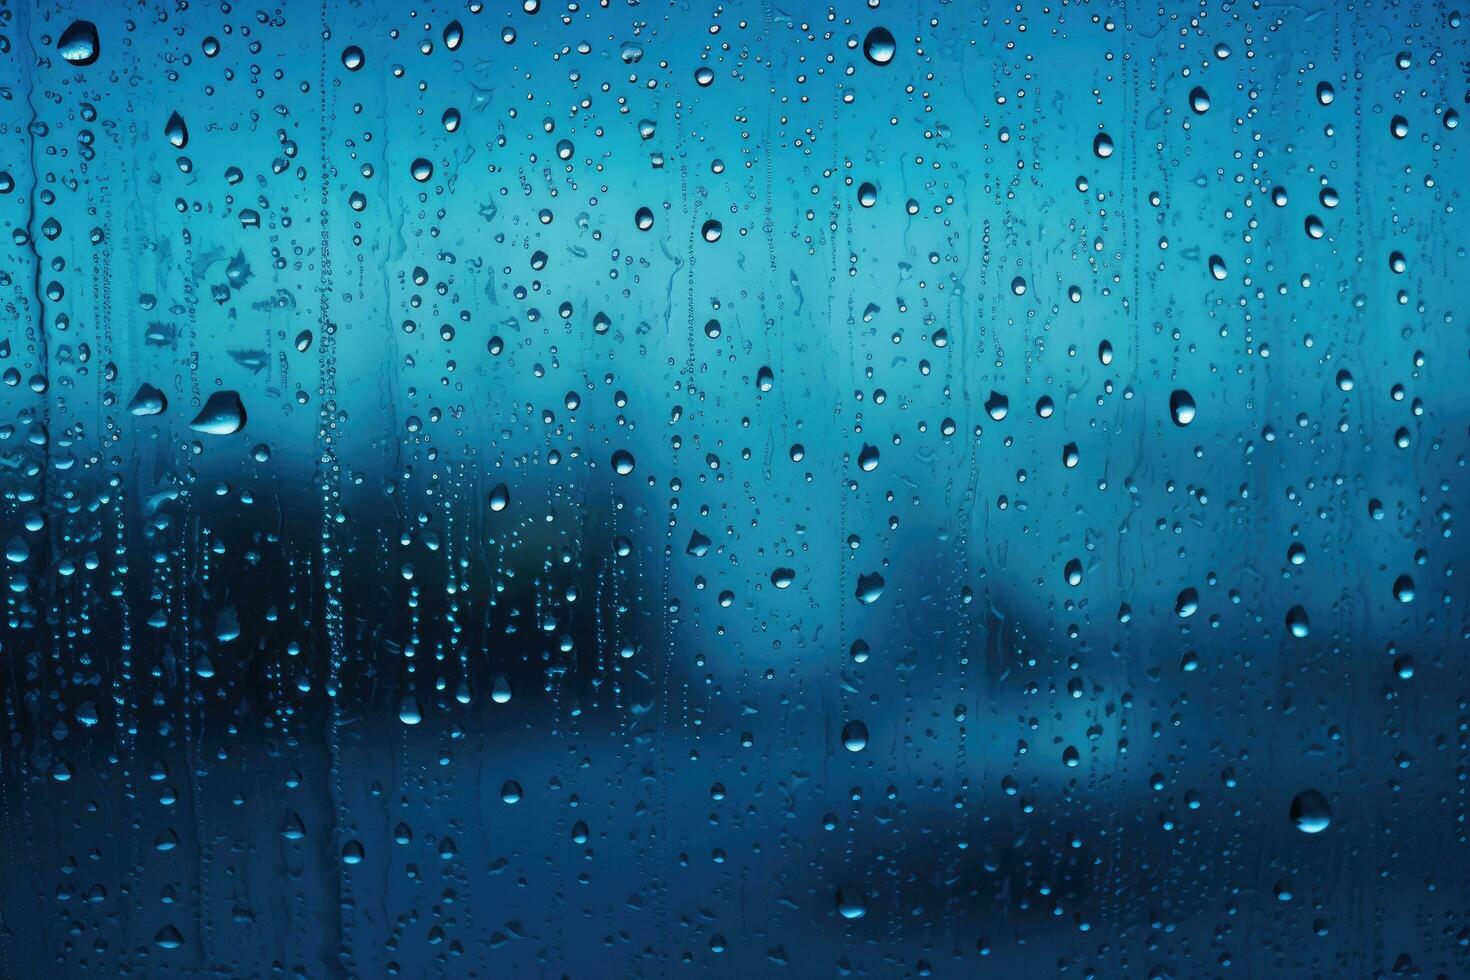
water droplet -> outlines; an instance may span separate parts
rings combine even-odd
[[[1329,802],[1322,793],[1314,789],[1307,789],[1295,795],[1290,806],[1289,815],[1294,827],[1305,834],[1317,834],[1328,828],[1331,822],[1332,814]]]
[[[1210,99],[1208,94],[1204,88],[1200,86],[1195,86],[1189,94],[1189,101],[1191,109],[1197,114],[1204,114],[1210,109]]]
[[[983,407],[991,419],[998,422],[1006,418],[1008,411],[1008,397],[992,389]]]
[[[492,512],[500,512],[506,509],[510,501],[510,493],[506,484],[500,483],[491,489],[488,500],[488,504]]]
[[[210,395],[199,413],[189,426],[191,430],[210,435],[227,435],[240,431],[247,422],[246,412],[237,392],[232,390],[222,390]]]
[[[96,26],[93,22],[85,20],[75,20],[63,31],[57,41],[57,48],[63,59],[70,64],[81,66],[89,66],[96,62],[100,54],[100,40]]]
[[[1196,405],[1192,395],[1185,389],[1175,389],[1170,396],[1169,403],[1170,413],[1173,421],[1176,426],[1184,427],[1192,423],[1196,415]]]
[[[183,149],[188,145],[189,135],[184,119],[176,110],[168,118],[165,124],[164,133],[169,142],[177,149]]]
[[[447,49],[451,51],[457,50],[461,46],[464,36],[463,26],[459,20],[451,20],[445,27],[442,34],[443,41]]]
[[[868,61],[876,66],[887,66],[892,62],[896,54],[896,42],[894,36],[885,27],[879,26],[871,29],[866,36],[863,43],[863,52]]]
[[[402,723],[409,726],[415,726],[421,723],[423,718],[417,699],[412,695],[405,695],[401,701],[398,716]]]
[[[861,603],[867,605],[875,603],[880,597],[886,584],[882,575],[878,571],[859,575],[857,580],[856,597]]]
[[[166,411],[168,402],[165,395],[162,391],[150,384],[145,382],[139,388],[128,404],[127,410],[131,415],[139,417],[156,416]]]
[[[1286,616],[1286,624],[1293,637],[1299,638],[1306,638],[1310,632],[1309,616],[1303,606],[1295,605],[1288,612]]]
[[[1081,561],[1074,557],[1067,562],[1064,568],[1064,578],[1067,584],[1072,587],[1077,587],[1081,585],[1083,580],[1083,567]]]

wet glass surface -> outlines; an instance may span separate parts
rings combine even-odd
[[[0,7],[0,538],[5,541],[0,703],[0,977],[966,977],[1465,976],[1470,973],[1470,682],[1465,552],[1455,521],[1467,502],[1465,101],[1468,28],[1452,4],[723,3],[291,3],[19,4]]]

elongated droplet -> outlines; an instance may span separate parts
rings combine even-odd
[[[1196,406],[1192,395],[1184,389],[1177,389],[1171,393],[1169,404],[1171,416],[1176,425],[1182,427],[1189,425],[1194,420],[1196,413]]]
[[[169,117],[165,125],[164,132],[170,143],[177,149],[182,149],[187,146],[189,139],[187,127],[181,115],[176,110]]]
[[[222,390],[211,395],[197,416],[189,425],[193,431],[211,435],[229,435],[242,429],[246,422],[246,412],[237,392],[232,390]]]
[[[127,407],[128,412],[134,416],[142,417],[159,415],[167,409],[167,398],[161,390],[146,382],[141,385]]]

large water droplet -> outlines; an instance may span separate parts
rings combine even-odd
[[[1196,415],[1196,406],[1193,397],[1186,389],[1176,389],[1170,395],[1169,404],[1170,412],[1174,423],[1181,427],[1189,425],[1194,419]]]
[[[421,723],[423,716],[417,700],[413,695],[405,695],[401,701],[398,716],[402,723],[409,726],[415,726]]]
[[[856,594],[857,599],[865,605],[875,603],[881,595],[886,584],[882,575],[877,572],[858,575]]]
[[[867,901],[866,896],[860,888],[849,886],[844,886],[836,890],[836,900],[838,911],[843,918],[851,920],[861,918],[867,913]]]
[[[870,30],[863,41],[863,52],[869,62],[877,66],[886,66],[892,62],[896,54],[896,42],[894,36],[885,27],[879,26]]]
[[[1008,400],[1007,396],[992,390],[984,405],[985,411],[995,421],[1000,421],[1006,418],[1008,411]]]
[[[211,435],[227,435],[237,432],[243,428],[247,419],[246,412],[237,392],[232,390],[223,390],[210,395],[200,412],[190,424],[190,428],[194,431]]]
[[[501,483],[493,487],[489,495],[488,504],[492,512],[500,512],[506,509],[510,501],[510,492],[506,484]]]
[[[162,391],[150,384],[145,382],[140,387],[127,406],[127,411],[134,416],[142,417],[159,415],[167,409],[167,399]]]
[[[95,63],[100,54],[100,40],[96,26],[93,22],[85,20],[76,20],[64,30],[57,41],[57,49],[66,62],[79,66],[88,66]]]
[[[165,124],[164,133],[169,142],[177,149],[182,149],[187,146],[189,139],[188,129],[182,116],[176,111],[171,113]]]
[[[1286,624],[1292,635],[1297,638],[1305,638],[1309,635],[1310,629],[1309,617],[1304,607],[1300,605],[1296,605],[1289,610],[1286,617]]]
[[[1329,802],[1322,793],[1314,789],[1307,789],[1297,794],[1292,800],[1289,813],[1291,820],[1298,831],[1308,834],[1316,834],[1326,829],[1331,823],[1332,814]]]

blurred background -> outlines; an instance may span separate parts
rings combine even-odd
[[[0,977],[1464,976],[1470,973],[1470,682],[1464,546],[1453,532],[1467,483],[1465,132],[1467,28],[1447,4],[1173,5],[733,2],[291,3],[265,9],[225,3],[22,3],[0,7],[0,303],[0,508],[7,588],[0,632]]]

